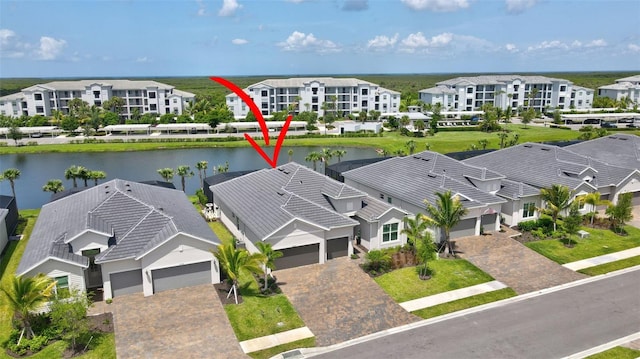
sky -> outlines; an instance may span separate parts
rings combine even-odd
[[[1,0],[0,5],[0,77],[110,77],[294,75],[501,72],[608,71],[640,71],[640,0],[248,0],[235,0],[19,1]]]

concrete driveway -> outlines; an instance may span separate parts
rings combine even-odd
[[[509,286],[518,294],[523,294],[536,291],[585,278],[585,275],[567,269],[521,244],[504,233],[492,232],[492,235],[467,237],[456,239],[456,251],[459,251],[459,255],[490,275],[495,279]]]
[[[634,206],[632,211],[633,219],[628,224],[637,228],[640,228],[640,206]]]
[[[274,273],[284,294],[288,297],[308,328],[316,335],[317,346],[327,346],[419,320],[421,319],[407,312],[396,303],[365,273],[359,268],[355,261],[345,257],[331,260],[324,264],[318,264],[276,271]]]
[[[248,358],[242,351],[224,310],[212,285],[203,285],[158,293],[147,298],[140,294],[133,294],[114,298],[112,305],[114,318],[116,353],[119,359],[130,358]]]

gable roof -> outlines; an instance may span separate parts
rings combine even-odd
[[[273,169],[264,169],[211,186],[215,199],[225,204],[250,229],[260,238],[265,238],[296,218],[325,229],[357,225],[358,222],[336,211],[333,206],[332,199],[341,199],[366,197],[366,194],[296,163],[291,162]]]
[[[116,244],[111,246],[96,257],[96,263],[127,258],[132,258],[178,233],[188,234],[214,244],[220,242],[201,217],[182,191],[117,179],[99,185],[54,201],[43,206],[17,271],[18,274],[23,274],[39,263],[49,258],[57,258],[83,266],[89,265],[86,258],[72,253],[70,246],[73,238],[88,231],[105,234],[105,237],[114,236]]]
[[[615,134],[567,146],[566,149],[578,154],[591,157],[598,160],[611,165],[640,170],[640,137],[635,135],[627,134]]]
[[[425,151],[414,155],[403,157],[395,157],[366,166],[351,170],[343,173],[344,178],[349,179],[367,186],[381,191],[391,196],[420,207],[424,206],[423,200],[433,202],[436,198],[435,193],[449,189],[455,194],[461,194],[463,205],[468,208],[482,207],[489,204],[506,202],[504,200],[490,193],[484,192],[471,184],[470,179],[490,180],[505,178],[501,174],[484,168],[472,166],[437,153]]]
[[[463,162],[474,165],[482,165],[504,174],[511,180],[524,183],[539,188],[544,188],[556,184],[567,186],[574,191],[585,184],[593,189],[604,188],[604,193],[608,193],[607,186],[618,184],[631,174],[633,170],[615,166],[611,166],[605,163],[556,146],[534,143],[527,143],[514,146],[464,160]],[[595,177],[590,183],[582,180],[586,177]]]

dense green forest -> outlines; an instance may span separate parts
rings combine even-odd
[[[455,74],[403,74],[375,75],[371,74],[343,75],[334,77],[354,77],[375,83],[386,88],[401,92],[405,96],[409,95],[416,98],[419,90],[432,87],[438,82],[461,76],[467,76],[488,75],[475,73]],[[172,85],[178,89],[194,93],[200,96],[206,96],[212,98],[215,102],[222,101],[225,95],[229,93],[227,89],[203,76],[204,77],[167,77],[145,78],[134,78],[138,80],[153,80]],[[564,73],[534,73],[543,76],[567,79],[580,86],[595,89],[601,86],[614,83],[615,79],[636,75],[638,72],[566,72]],[[0,80],[0,96],[18,92],[22,89],[35,84],[53,81],[58,79],[26,78],[6,78]],[[293,76],[253,76],[249,77],[226,77],[243,89],[251,84],[270,78],[287,78]],[[518,73],[522,75],[534,75],[533,73]],[[331,76],[329,75],[312,75],[316,76]]]

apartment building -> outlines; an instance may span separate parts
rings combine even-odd
[[[0,113],[7,116],[18,117],[24,115],[35,116],[33,115],[51,116],[54,111],[60,111],[66,115],[69,111],[68,103],[73,99],[81,99],[90,105],[102,106],[104,102],[118,96],[124,100],[124,105],[120,114],[124,118],[129,118],[136,110],[141,114],[149,113],[164,114],[169,113],[182,114],[189,101],[195,101],[194,94],[176,89],[172,86],[154,81],[114,80],[95,80],[55,81],[47,83],[34,85],[24,89],[19,93],[9,95],[0,98]]]
[[[615,80],[615,84],[603,86],[598,88],[598,96],[611,98],[618,101],[625,97],[635,103],[640,103],[640,75],[636,75],[628,77]]]
[[[419,91],[420,100],[425,103],[433,105],[440,103],[444,110],[459,111],[474,111],[487,103],[502,109],[524,107],[531,107],[541,112],[548,107],[564,109],[575,108],[591,108],[594,90],[574,85],[568,80],[540,76],[502,75],[485,75],[472,77],[459,77],[437,83],[435,87]]]
[[[400,93],[379,86],[373,83],[354,78],[343,78],[320,77],[310,78],[269,79],[249,86],[244,90],[252,99],[264,115],[271,115],[276,112],[283,111],[290,111],[296,113],[307,111],[317,112],[319,116],[323,116],[325,111],[333,111],[336,107],[338,112],[344,114],[356,114],[364,110],[370,111],[374,110],[383,113],[398,112],[400,104]],[[226,96],[226,104],[237,119],[245,118],[249,112],[249,108],[237,94],[232,93]]]

